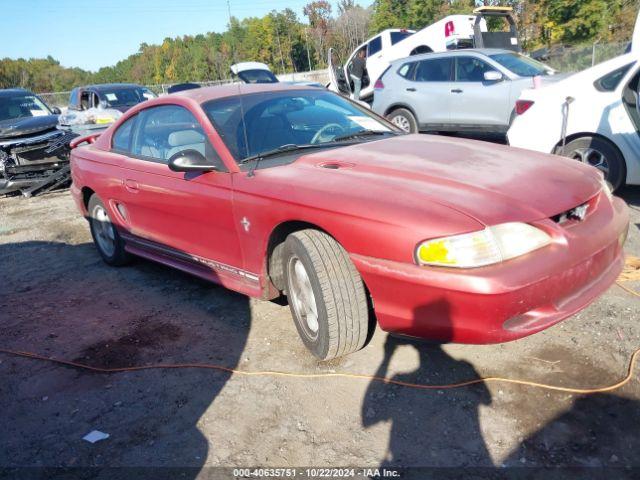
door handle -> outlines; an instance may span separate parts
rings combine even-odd
[[[406,91],[411,92],[416,92],[416,88],[412,88],[412,87],[410,88],[406,88]]]
[[[451,93],[454,93],[458,94],[463,93],[463,90],[459,89],[453,89],[452,88]]]
[[[137,182],[133,180],[129,179],[127,179],[123,181],[126,190],[132,193],[136,193],[139,192],[139,186]]]

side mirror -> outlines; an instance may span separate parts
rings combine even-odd
[[[488,82],[499,82],[504,80],[504,76],[499,72],[495,70],[491,70],[484,73],[484,80]]]
[[[61,108],[56,107],[52,107],[51,109],[52,113],[56,115],[60,115],[62,113],[60,109]]]
[[[177,153],[170,158],[168,164],[170,170],[177,172],[208,172],[217,170],[218,168],[210,163],[201,153],[193,149],[189,149]]]

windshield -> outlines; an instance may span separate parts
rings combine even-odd
[[[18,94],[14,96],[0,96],[0,121],[29,117],[33,117],[51,115],[52,113],[46,105],[37,96],[30,94]]]
[[[254,69],[252,70],[247,70],[238,72],[238,77],[244,82],[249,84],[262,83],[278,83],[278,79],[274,75],[273,73],[267,70],[261,69]]]
[[[321,90],[289,90],[285,91],[266,92],[216,99],[203,104],[203,109],[222,138],[229,150],[239,163],[246,158],[265,153],[284,146],[300,146],[304,145],[333,146],[346,142],[365,141],[369,136],[373,139],[378,138],[377,134],[394,134],[398,131],[390,124],[370,113],[365,109],[334,93]],[[364,133],[370,134],[361,138],[353,136]]]
[[[514,52],[506,52],[502,53],[489,55],[489,57],[517,75],[523,77],[532,77],[540,75],[548,75],[553,72],[551,69],[542,63]]]
[[[100,91],[101,98],[107,107],[113,107],[132,106],[142,102],[148,99],[155,98],[155,94],[146,88],[140,87],[124,87],[122,88],[115,88],[111,90],[104,90]]]

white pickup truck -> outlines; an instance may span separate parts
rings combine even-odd
[[[330,90],[350,95],[352,90],[352,82],[350,78],[352,63],[359,51],[364,50],[366,54],[367,70],[368,75],[364,78],[360,96],[360,100],[369,100],[373,93],[375,82],[385,71],[392,61],[417,54],[465,48],[504,48],[519,51],[518,35],[516,25],[512,15],[512,9],[507,7],[479,7],[470,15],[451,15],[419,31],[400,29],[388,29],[371,38],[356,48],[342,67],[335,68],[332,49],[329,53]],[[487,18],[500,18],[506,21],[509,30],[503,31],[488,31]]]

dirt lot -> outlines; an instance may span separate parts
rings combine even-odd
[[[445,472],[462,474],[458,467],[496,467],[494,473],[539,466],[617,467],[611,479],[640,474],[640,386],[637,379],[613,394],[578,396],[512,385],[494,383],[454,390],[420,391],[356,379],[308,379],[249,377],[202,370],[155,370],[115,374],[97,374],[0,354],[0,467],[195,467],[177,472],[173,479],[212,476],[211,466],[410,466],[453,467]],[[240,369],[308,372],[347,372],[382,375],[401,380],[440,384],[493,375],[581,387],[610,384],[624,375],[630,354],[640,346],[640,301],[617,286],[580,314],[543,333],[512,343],[498,346],[428,345],[394,339],[379,330],[366,350],[330,364],[317,364],[299,341],[287,307],[250,299],[143,260],[118,270],[104,265],[91,243],[86,223],[77,213],[67,191],[32,199],[0,198],[0,347],[27,351],[108,367],[182,362],[216,363]],[[622,192],[633,209],[627,253],[640,257],[640,188]],[[92,445],[81,438],[94,429],[109,433],[108,439]],[[0,477],[13,478],[26,470],[3,470]],[[113,472],[96,469],[89,475],[114,478]],[[640,282],[625,284],[638,290]]]

